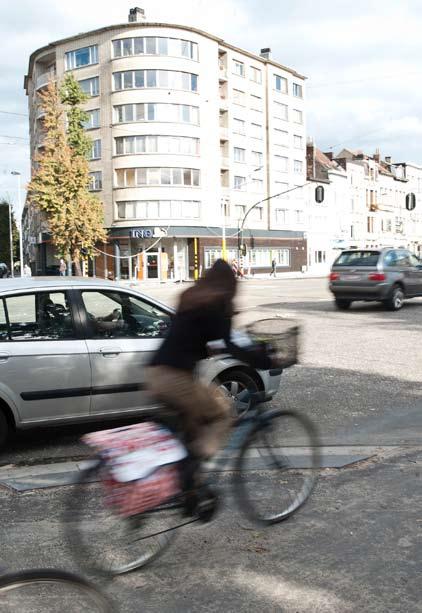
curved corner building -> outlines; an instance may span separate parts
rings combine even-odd
[[[32,53],[25,82],[30,116],[31,158],[42,148],[43,120],[37,108],[37,93],[52,79],[60,80],[70,70],[90,97],[85,106],[90,118],[86,127],[92,139],[91,169],[91,188],[103,202],[110,242],[97,248],[106,253],[96,257],[91,269],[95,274],[138,279],[192,278],[211,265],[221,254],[223,233],[227,236],[227,259],[242,258],[240,245],[247,245],[243,265],[254,273],[270,270],[272,258],[277,260],[279,270],[299,270],[306,264],[305,211],[303,189],[265,201],[270,196],[303,184],[306,176],[304,90],[304,77],[272,60],[270,49],[263,49],[260,56],[241,50],[212,35],[191,27],[145,22],[143,10],[136,8],[130,11],[128,23],[103,28],[54,42]],[[43,273],[56,263],[48,231],[34,213],[27,211],[32,259],[37,273]],[[249,215],[242,234],[238,230],[246,211],[258,201],[263,201]]]

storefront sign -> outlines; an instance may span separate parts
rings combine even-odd
[[[146,228],[140,228],[138,229],[131,229],[129,232],[130,237],[133,238],[141,238],[139,239],[151,238],[155,235],[152,229]]]

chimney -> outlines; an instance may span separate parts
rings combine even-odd
[[[392,160],[391,156],[385,156],[385,160],[386,164],[391,164],[391,158]]]
[[[378,164],[380,161],[380,150],[377,148],[373,156],[373,158]]]
[[[134,7],[129,10],[129,12],[128,21],[131,23],[144,21],[146,18],[144,9],[138,7]]]
[[[260,55],[261,57],[268,60],[272,58],[271,48],[263,48],[262,50],[261,48]]]

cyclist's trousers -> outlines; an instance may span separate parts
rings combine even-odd
[[[175,410],[180,415],[182,428],[184,432],[186,445],[191,453],[198,458],[205,459],[214,455],[223,445],[231,425],[231,401],[216,385],[204,385],[195,378],[191,372],[181,370],[165,366],[153,366],[146,369],[146,377],[147,387],[159,401],[166,405],[171,410]]]

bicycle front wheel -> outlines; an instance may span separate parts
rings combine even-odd
[[[0,612],[5,613],[42,613],[64,611],[68,613],[112,613],[114,609],[110,601],[96,588],[92,584],[75,574],[53,569],[34,569],[4,575],[0,577]]]
[[[234,478],[234,490],[240,508],[252,521],[267,525],[285,520],[304,504],[314,488],[320,463],[320,447],[316,428],[309,418],[293,411],[270,411],[261,415],[257,424],[243,443],[237,460]]]
[[[81,472],[78,480],[69,497],[65,518],[67,537],[74,557],[82,569],[104,576],[113,576],[123,574],[146,565],[162,553],[172,542],[181,517],[180,505],[175,502],[141,514],[129,517],[122,517],[107,504],[106,495],[102,481],[103,471],[107,469],[101,460],[93,460],[90,466]]]

